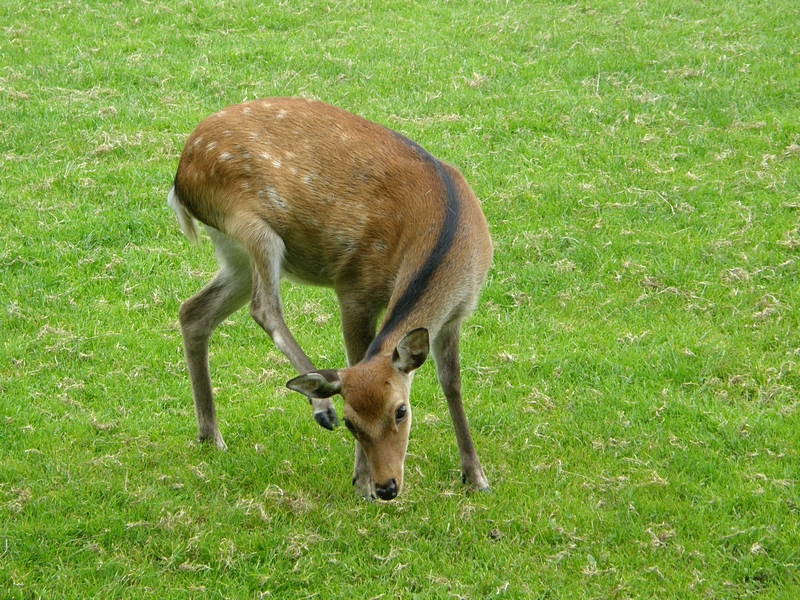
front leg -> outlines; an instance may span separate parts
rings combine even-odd
[[[459,452],[463,481],[471,486],[473,490],[488,492],[490,488],[475,449],[468,425],[462,402],[460,372],[460,363],[458,346],[460,330],[460,321],[445,326],[434,341],[433,346],[433,352],[436,365],[438,378],[446,398],[450,415],[454,426]]]
[[[376,499],[374,482],[372,480],[371,472],[368,460],[360,444],[356,441],[355,452],[354,474],[352,482],[357,494],[367,500],[374,500]]]
[[[374,305],[374,298],[379,295],[371,293],[364,282],[344,289],[336,288],[337,295],[339,300],[343,334],[346,350],[348,366],[353,366],[362,360],[370,344],[374,338],[377,320],[381,307]],[[372,479],[369,462],[360,444],[356,441],[355,451],[354,472],[352,482],[357,494],[368,500],[376,500],[374,483]]]

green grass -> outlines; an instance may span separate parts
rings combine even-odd
[[[800,64],[796,1],[524,2],[139,2],[4,0],[0,16],[0,596],[12,598],[249,598],[270,597],[795,598],[800,592],[799,404],[800,374]],[[423,366],[411,395],[415,411],[403,494],[396,502],[365,504],[350,489],[353,443],[344,428],[327,433],[313,421],[306,401],[282,387],[294,372],[244,310],[225,323],[212,340],[212,367],[222,431],[231,449],[224,455],[198,443],[177,322],[177,306],[205,283],[216,269],[210,244],[188,246],[165,202],[184,139],[202,118],[228,104],[273,94],[318,97],[398,130],[461,169],[482,201],[495,243],[495,260],[479,309],[464,329],[464,384],[473,434],[494,494],[469,495],[459,483],[455,439],[431,365]],[[285,286],[289,326],[321,369],[345,364],[337,308],[332,292]]]

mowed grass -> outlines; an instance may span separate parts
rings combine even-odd
[[[796,1],[556,2],[133,2],[5,0],[0,15],[0,596],[12,598],[260,598],[493,598],[795,598],[800,591],[799,405],[800,89]],[[201,119],[228,104],[277,94],[319,98],[396,129],[461,169],[482,201],[495,244],[495,261],[478,310],[466,326],[461,347],[467,413],[493,494],[469,494],[460,483],[455,439],[432,365],[422,367],[411,392],[414,415],[404,492],[394,503],[364,503],[350,487],[353,443],[345,429],[322,431],[303,398],[283,388],[294,372],[244,310],[225,322],[212,340],[211,366],[227,454],[198,443],[177,321],[178,305],[204,285],[216,269],[210,244],[190,248],[165,204],[184,139]],[[337,305],[331,291],[285,286],[288,325],[320,369],[344,365]]]

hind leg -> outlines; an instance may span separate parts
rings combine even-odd
[[[257,246],[249,250],[253,265],[253,281],[250,311],[253,318],[268,334],[278,348],[290,361],[299,374],[304,374],[315,369],[314,365],[299,346],[284,320],[280,290],[281,265],[284,249],[283,240],[271,229],[264,225],[258,236],[259,242]],[[339,423],[330,398],[319,399],[309,398],[315,419],[322,427],[331,430]]]
[[[216,252],[221,268],[212,281],[199,292],[181,305],[179,315],[185,355],[193,393],[195,412],[200,440],[212,443],[220,450],[225,450],[226,446],[217,425],[208,361],[208,342],[212,333],[221,322],[247,302],[251,286],[250,262],[242,247],[223,234],[211,228],[206,229],[214,242]]]

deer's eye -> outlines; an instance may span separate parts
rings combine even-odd
[[[405,404],[401,404],[396,410],[395,419],[396,417],[396,423],[400,422],[406,417],[407,413],[407,408]]]
[[[356,434],[356,429],[352,423],[349,419],[344,419],[344,423],[348,430],[355,436]]]

